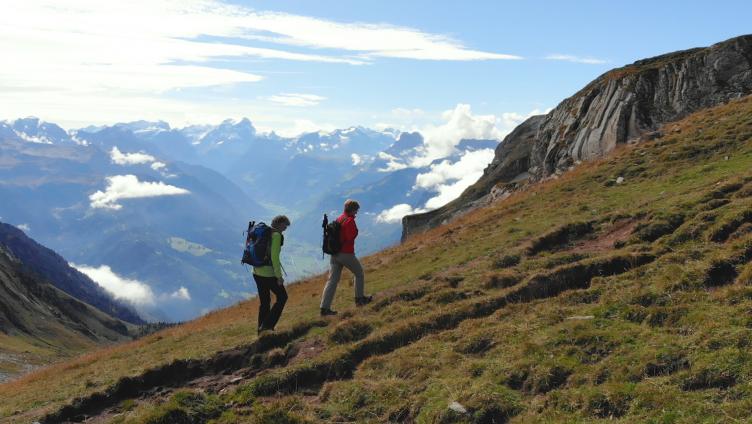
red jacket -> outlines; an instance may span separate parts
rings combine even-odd
[[[340,253],[347,253],[354,254],[354,241],[358,234],[358,229],[355,221],[355,217],[344,213],[337,218],[341,225],[340,236],[341,248]]]

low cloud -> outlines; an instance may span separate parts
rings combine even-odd
[[[283,94],[274,95],[267,98],[270,101],[286,106],[300,107],[311,106],[315,106],[324,100],[326,100],[326,97],[312,94],[292,93],[281,93]]]
[[[377,215],[376,220],[377,222],[386,223],[391,223],[400,222],[404,216],[412,214],[421,213],[427,210],[419,208],[414,208],[408,204],[398,204],[389,209],[384,210]]]
[[[409,167],[409,165],[402,162],[396,157],[384,152],[380,152],[377,156],[381,159],[387,161],[386,167],[378,169],[379,172],[391,172],[400,170],[405,169]]]
[[[549,60],[564,61],[575,63],[590,64],[604,64],[608,62],[606,60],[589,57],[581,57],[573,55],[563,54],[553,54],[545,57],[545,59]]]
[[[127,279],[113,272],[109,266],[105,265],[98,267],[91,267],[84,265],[70,264],[75,268],[86,275],[112,295],[115,299],[124,300],[137,306],[152,306],[155,302],[155,296],[149,285],[134,279]]]
[[[129,199],[190,194],[188,190],[159,182],[142,182],[134,175],[120,175],[116,176],[107,177],[107,187],[105,191],[98,191],[89,196],[91,208],[99,208],[117,210],[123,208],[118,202],[123,199]]]
[[[469,104],[458,104],[453,108],[442,113],[441,118],[445,123],[437,125],[430,124],[412,128],[412,131],[418,131],[424,136],[424,154],[412,160],[411,166],[416,167],[426,166],[437,159],[446,157],[453,153],[456,146],[464,139],[486,139],[501,140],[518,125],[531,116],[544,113],[536,109],[527,114],[523,114],[511,112],[506,112],[499,115],[474,115]]]
[[[132,165],[152,163],[156,160],[153,156],[143,153],[124,153],[120,151],[117,147],[113,147],[110,152],[111,159],[113,163],[120,165]]]
[[[363,159],[360,155],[353,153],[352,152],[351,157],[353,166],[355,166],[359,165],[363,163]]]
[[[163,170],[166,166],[166,164],[162,162],[154,162],[150,165],[153,170],[158,171]]]
[[[170,294],[170,298],[175,299],[187,301],[191,301],[191,296],[187,288],[181,286],[178,290]]]
[[[275,130],[275,133],[283,137],[287,137],[289,138],[296,137],[302,134],[321,131],[332,131],[337,128],[331,124],[321,124],[305,119],[297,119],[299,120],[294,120],[293,125],[289,127]]]
[[[477,181],[482,175],[483,170],[493,159],[495,153],[493,149],[483,149],[465,153],[458,161],[453,163],[448,160],[432,165],[428,172],[418,174],[413,189],[423,189],[437,192],[438,194],[427,201],[425,208],[431,210],[442,206],[458,197],[465,189]]]
[[[31,229],[29,225],[27,224],[20,224],[16,227],[27,233],[30,232]]]
[[[469,104],[458,104],[454,109],[445,111],[441,116],[445,123],[437,126],[428,126],[420,130],[424,137],[424,142],[427,148],[426,156],[420,159],[421,164],[425,165],[436,159],[448,156],[462,139],[495,139],[500,140],[504,134],[497,124],[500,119],[493,115],[473,115]]]

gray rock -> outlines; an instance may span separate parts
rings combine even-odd
[[[462,405],[456,401],[452,401],[448,406],[448,410],[449,409],[457,413],[463,414],[467,414],[467,409]]]

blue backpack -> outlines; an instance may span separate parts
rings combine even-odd
[[[271,265],[271,239],[272,229],[263,222],[255,223],[255,221],[250,221],[248,227],[245,248],[241,262],[256,267]]]

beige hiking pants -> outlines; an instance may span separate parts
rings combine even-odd
[[[364,297],[364,273],[361,265],[355,254],[343,253],[330,256],[330,269],[329,278],[322,294],[322,299],[320,307],[326,309],[330,309],[341,275],[343,267],[351,271],[355,277],[355,297]]]

